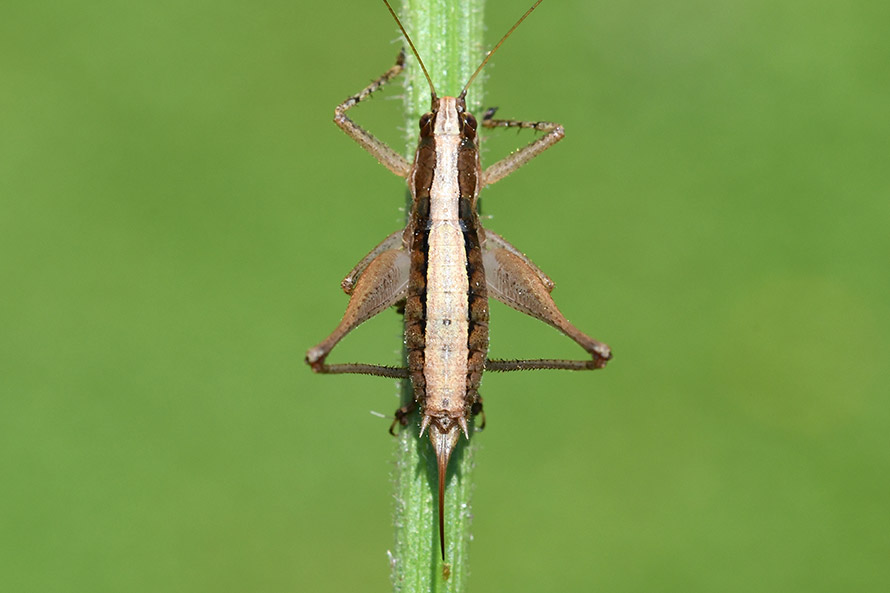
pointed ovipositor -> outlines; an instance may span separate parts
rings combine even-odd
[[[438,418],[431,422],[425,417],[423,423],[424,427],[429,427],[429,437],[436,455],[438,474],[438,509],[440,544],[440,548],[443,562],[445,558],[444,550],[445,546],[444,535],[444,493],[447,468],[452,453],[461,433],[461,426],[451,418]]]

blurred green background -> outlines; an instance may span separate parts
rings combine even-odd
[[[501,106],[501,116],[561,121],[568,138],[524,170],[484,193],[489,226],[523,249],[557,282],[556,301],[577,326],[612,345],[616,358],[603,372],[488,375],[483,386],[489,425],[479,438],[471,589],[478,591],[890,591],[890,375],[890,199],[890,4],[884,1],[547,1],[505,46],[487,73],[486,104]],[[347,303],[338,281],[367,250],[400,225],[403,185],[331,124],[333,106],[391,65],[400,42],[381,2],[12,2],[0,6],[0,580],[5,591],[387,591],[393,446],[385,418],[398,406],[395,382],[365,377],[315,377],[302,362],[304,351],[331,331]],[[548,327],[494,304],[491,356],[578,356],[578,348]],[[345,341],[335,359],[398,360],[399,317],[387,311]],[[356,119],[396,146],[403,145],[398,88],[356,109]],[[487,11],[489,45],[513,23],[529,2],[490,0]],[[532,138],[506,132],[488,144],[487,163]]]

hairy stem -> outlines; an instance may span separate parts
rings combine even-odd
[[[394,521],[396,539],[392,557],[392,578],[394,591],[408,593],[459,593],[466,590],[471,514],[470,510],[471,476],[473,465],[473,444],[462,438],[452,457],[446,478],[445,507],[446,565],[442,562],[439,549],[437,497],[437,475],[435,455],[428,440],[419,438],[419,418],[415,415],[399,435],[395,476],[396,500]],[[483,57],[483,0],[403,0],[399,16],[429,72],[439,96],[457,95]],[[405,107],[408,135],[406,154],[412,160],[417,140],[417,121],[430,106],[430,90],[422,71],[409,51],[406,80]],[[468,94],[468,108],[478,112],[482,95],[482,81],[477,78]],[[403,405],[413,399],[410,381],[404,380],[401,388]]]

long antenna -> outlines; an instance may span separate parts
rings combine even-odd
[[[494,48],[487,53],[486,56],[480,65],[472,75],[464,87],[459,96],[461,98],[465,98],[468,89],[470,85],[487,63],[491,57],[514,31],[543,0],[537,0],[534,5],[529,8],[525,13],[509,30],[494,47]]]
[[[430,76],[411,39],[407,33],[398,17],[389,3],[388,0],[382,0],[395,20],[397,24],[408,43],[413,53],[417,59],[430,87],[431,92],[433,99],[437,98],[437,94]],[[538,0],[539,3],[542,0]]]

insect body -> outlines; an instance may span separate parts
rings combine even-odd
[[[318,373],[361,373],[412,380],[414,402],[396,411],[396,421],[407,426],[409,415],[418,407],[421,414],[421,435],[427,431],[437,457],[440,543],[444,559],[443,505],[445,474],[453,450],[462,433],[468,438],[468,420],[483,409],[478,391],[483,370],[506,371],[537,369],[591,370],[603,367],[612,356],[609,347],[579,331],[562,315],[550,296],[554,283],[517,249],[497,234],[482,229],[476,207],[480,189],[499,180],[560,140],[565,133],[559,124],[494,119],[494,109],[485,113],[481,126],[531,128],[545,135],[484,171],[480,167],[478,121],[466,109],[466,90],[496,49],[538,4],[538,0],[485,58],[458,97],[438,97],[421,59],[417,57],[431,88],[431,108],[419,121],[420,134],[412,164],[353,122],[345,112],[403,71],[404,52],[384,75],[335,109],[335,123],[393,172],[407,179],[413,199],[407,227],[387,237],[348,274],[341,287],[351,296],[346,312],[333,334],[307,352],[306,361]],[[552,325],[573,339],[591,355],[590,360],[488,360],[488,297]],[[404,302],[407,368],[360,363],[326,364],[327,355],[348,332],[386,308]],[[416,49],[389,4],[384,0],[416,56]]]

